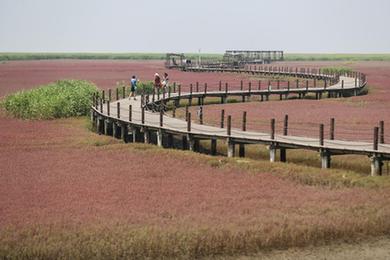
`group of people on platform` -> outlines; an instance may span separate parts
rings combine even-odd
[[[167,73],[165,71],[163,78],[161,78],[159,74],[156,72],[154,76],[154,80],[153,83],[155,90],[165,89],[169,87],[169,78]],[[135,98],[133,99],[136,100],[136,95],[137,85],[139,81],[135,75],[133,75],[130,80],[130,88],[129,101],[131,98]]]

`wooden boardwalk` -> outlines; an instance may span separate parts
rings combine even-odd
[[[235,156],[235,145],[239,145],[239,156],[245,156],[245,144],[266,144],[269,148],[271,162],[275,161],[276,153],[279,149],[281,161],[286,161],[286,149],[307,149],[317,151],[321,154],[321,164],[323,168],[330,168],[331,155],[354,154],[368,155],[371,159],[371,175],[381,175],[383,160],[390,160],[390,145],[383,143],[384,129],[373,128],[373,143],[324,139],[323,125],[319,127],[319,138],[312,138],[287,135],[288,126],[286,121],[284,134],[276,134],[274,125],[271,120],[269,133],[246,131],[246,121],[241,129],[231,128],[231,117],[227,116],[226,124],[223,118],[223,128],[210,126],[197,123],[191,120],[191,113],[187,113],[187,120],[174,118],[164,113],[166,103],[172,101],[177,107],[182,99],[187,100],[190,105],[193,99],[197,99],[197,105],[203,105],[206,97],[221,97],[221,103],[226,103],[228,96],[240,96],[244,102],[248,96],[258,96],[267,101],[270,95],[278,95],[281,99],[286,98],[290,95],[296,95],[302,97],[313,92],[318,99],[327,94],[329,96],[358,95],[366,85],[365,76],[359,74],[339,76],[308,73],[305,72],[306,76],[311,78],[326,79],[338,81],[331,85],[320,88],[316,87],[284,88],[279,90],[274,86],[268,86],[264,89],[230,90],[226,88],[216,91],[210,91],[206,89],[196,92],[192,91],[181,93],[180,87],[174,91],[170,91],[159,95],[138,96],[136,101],[125,98],[112,102],[95,98],[91,117],[99,133],[111,134],[126,141],[142,141],[150,144],[153,135],[156,139],[157,146],[172,147],[174,136],[179,138],[189,150],[196,151],[199,146],[199,140],[211,140],[211,154],[216,154],[217,140],[224,140],[227,146],[229,158]],[[276,74],[283,73],[302,77],[303,73],[283,72],[279,70]],[[246,73],[258,73],[251,70],[242,71],[229,70],[229,72]],[[199,71],[204,69],[193,69]]]

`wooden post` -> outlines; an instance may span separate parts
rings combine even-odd
[[[105,101],[105,90],[102,90],[102,98],[104,104]]]
[[[223,109],[222,108],[221,112],[220,127],[223,128],[224,128],[224,124],[225,110]]]
[[[188,118],[189,110],[189,106],[187,105],[186,104],[185,111],[185,115],[186,121]]]
[[[330,140],[334,140],[335,134],[335,118],[331,118],[330,123]]]
[[[208,86],[206,82],[204,85],[204,94],[207,94],[207,88]],[[202,103],[203,103],[203,102],[202,101]]]
[[[116,88],[116,100],[119,100],[119,90],[120,89]]]
[[[126,96],[126,88],[124,85],[122,88],[122,98],[125,98]]]
[[[175,118],[176,116],[176,106],[173,106],[172,113],[172,117]]]
[[[191,113],[189,112],[187,116],[187,132],[191,132]]]
[[[240,89],[242,92],[243,88],[243,80],[241,80],[240,83]]]
[[[178,85],[178,95],[180,98],[181,94],[181,85]]]
[[[132,105],[129,105],[129,122],[133,121],[132,120]]]
[[[284,118],[284,124],[283,131],[283,135],[286,136],[288,135],[288,115],[286,114]]]
[[[176,93],[176,82],[174,82],[173,85],[173,92]]]
[[[111,89],[107,90],[109,91],[108,93],[109,97],[108,95],[108,100],[111,101],[112,99],[112,90]]]
[[[226,81],[225,86],[225,92],[227,95],[228,91],[228,83]]]
[[[228,115],[227,120],[227,135],[230,136],[231,134],[231,115]]]
[[[196,92],[199,92],[199,82],[196,82]]]
[[[286,136],[288,135],[288,115],[285,115],[284,120],[283,135]],[[282,162],[286,162],[286,149],[284,148],[280,148],[280,161]]]
[[[219,91],[222,91],[222,83],[223,82],[219,81]]]
[[[242,131],[246,131],[247,116],[247,112],[245,111],[243,112],[242,123]]]
[[[163,111],[161,108],[160,113],[160,118],[159,119],[160,127],[163,127]]]
[[[141,109],[141,123],[144,124],[145,124],[145,109],[143,106]]]
[[[247,114],[247,112],[245,111],[243,112],[242,123],[242,131],[246,131]],[[245,144],[241,143],[239,145],[239,157],[245,157]]]
[[[103,113],[103,103],[102,98],[99,98],[100,106],[100,113]]]
[[[378,137],[379,129],[378,127],[374,127],[374,131],[373,142],[373,150],[378,150]]]
[[[117,102],[117,118],[120,118],[120,102]]]
[[[320,124],[319,133],[319,142],[320,146],[323,146],[324,144],[324,124]]]
[[[110,116],[110,101],[107,101],[107,115]]]
[[[296,83],[296,88],[299,88],[299,80],[297,78]]]
[[[259,80],[258,83],[258,90],[261,90],[261,80]]]
[[[203,106],[200,106],[199,109],[199,122],[202,126],[203,124]]]
[[[275,120],[273,117],[271,120],[271,133],[270,135],[272,140],[276,139],[275,138]]]
[[[250,94],[251,92],[252,86],[251,81],[250,81],[248,85],[248,90]]]
[[[384,144],[385,143],[384,136],[384,121],[380,121],[379,124],[379,142],[380,144]]]

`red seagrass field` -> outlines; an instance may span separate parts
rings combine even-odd
[[[76,118],[53,120],[24,120],[12,118],[1,110],[0,121],[0,230],[4,235],[0,235],[0,242],[17,243],[24,232],[37,232],[41,238],[51,235],[66,236],[77,252],[82,246],[99,247],[99,236],[125,237],[125,232],[151,232],[147,241],[159,241],[155,254],[176,256],[163,246],[185,243],[199,248],[186,253],[194,257],[207,255],[257,252],[259,248],[276,248],[329,242],[335,239],[351,241],[372,236],[389,235],[390,225],[390,207],[389,176],[371,177],[361,172],[354,172],[341,166],[337,169],[325,170],[304,163],[271,164],[263,159],[229,159],[175,150],[161,149],[152,145],[136,144],[124,144],[110,137],[97,135],[89,129],[88,118]],[[233,118],[233,125],[239,128],[242,111],[248,111],[248,130],[268,131],[269,118],[276,118],[279,132],[285,114],[289,115],[292,135],[317,136],[319,123],[327,124],[332,116],[336,119],[336,138],[351,140],[372,140],[372,129],[381,120],[385,120],[386,142],[390,142],[387,131],[390,127],[390,62],[285,62],[274,66],[313,67],[346,66],[367,74],[368,95],[336,99],[308,100],[293,100],[260,102],[254,98],[251,102],[205,106],[205,123],[218,125],[220,109],[225,109]],[[155,72],[166,72],[162,61],[58,60],[53,61],[11,61],[0,64],[0,97],[61,79],[83,79],[91,81],[102,89],[114,88],[117,81],[127,81],[134,74],[142,80],[151,80]],[[243,74],[195,73],[168,70],[170,79],[183,85],[208,83],[209,89],[217,89],[220,80],[238,88],[240,80],[256,82],[256,78]],[[213,241],[215,248],[201,247],[207,242]],[[39,243],[32,239],[22,243]],[[367,158],[352,157],[362,161]],[[71,233],[80,234],[77,239]],[[92,231],[95,239],[89,239]]]

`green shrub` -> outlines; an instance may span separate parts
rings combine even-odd
[[[352,72],[352,69],[347,67],[326,67],[321,69],[322,73],[335,74],[343,74]]]
[[[137,84],[137,89],[136,91],[139,96],[141,93],[148,94],[152,94],[153,92],[154,85],[152,81],[139,81]],[[129,90],[130,92],[129,84],[125,84],[127,83],[124,81],[119,81],[121,82],[116,82],[116,88],[123,89],[121,88],[126,87],[126,93],[128,94]]]
[[[61,80],[32,90],[22,91],[6,96],[2,104],[6,111],[13,116],[25,119],[49,119],[66,117],[87,115],[89,112],[92,96],[97,89],[95,85],[87,81],[75,80]]]

